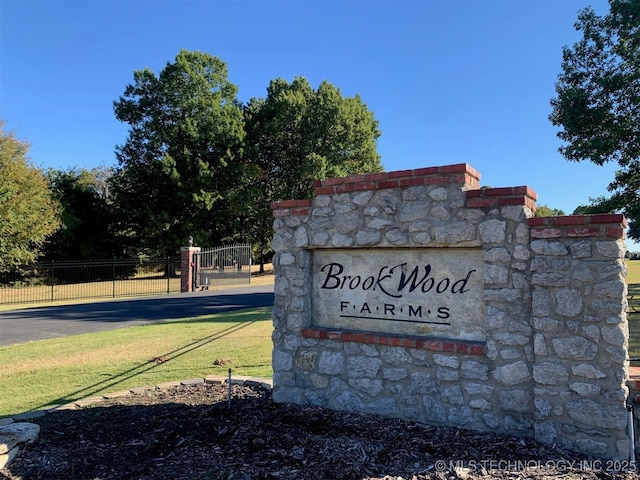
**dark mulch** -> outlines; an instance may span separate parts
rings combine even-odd
[[[465,430],[431,426],[368,415],[273,403],[269,392],[260,388],[234,385],[231,409],[227,404],[227,387],[223,385],[178,386],[167,391],[154,391],[107,401],[93,407],[51,413],[34,421],[41,426],[40,440],[33,445],[25,446],[7,469],[0,471],[0,479],[42,480],[55,479],[94,480],[131,479],[139,480],[220,479],[231,480],[260,479],[479,479],[640,479],[637,473],[614,471],[625,464],[601,462],[527,440]]]

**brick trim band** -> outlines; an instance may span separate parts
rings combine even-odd
[[[306,338],[335,340],[379,345],[383,345],[422,349],[439,352],[448,352],[473,355],[486,355],[486,345],[482,342],[436,339],[432,338],[428,339],[424,338],[391,335],[387,334],[383,335],[372,333],[331,330],[320,328],[305,328],[301,330],[301,335]]]

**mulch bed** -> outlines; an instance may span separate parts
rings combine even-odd
[[[630,471],[615,471],[628,465],[596,460],[524,439],[382,418],[377,416],[273,403],[270,392],[259,387],[235,385],[230,409],[227,402],[228,386],[203,384],[147,392],[105,401],[96,406],[56,412],[34,420],[41,428],[39,442],[24,447],[7,469],[0,471],[0,478],[15,480],[88,480],[273,479],[319,480],[326,479],[511,479],[640,479],[640,475]]]

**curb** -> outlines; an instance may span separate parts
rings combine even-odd
[[[179,386],[195,386],[208,384],[215,385],[227,384],[230,380],[231,385],[241,385],[261,387],[268,391],[272,390],[274,381],[270,378],[239,376],[226,377],[222,376],[208,376],[203,378],[197,378],[171,382],[166,382],[153,386],[144,386],[108,393],[98,396],[85,398],[69,403],[56,406],[48,409],[25,412],[11,417],[0,418],[0,470],[6,468],[16,456],[20,449],[20,445],[37,441],[39,432],[39,426],[27,422],[44,416],[48,413],[66,410],[77,410],[92,405],[97,405],[104,401],[128,396],[134,394],[142,394],[149,391],[160,391]],[[25,434],[19,434],[22,430]]]

